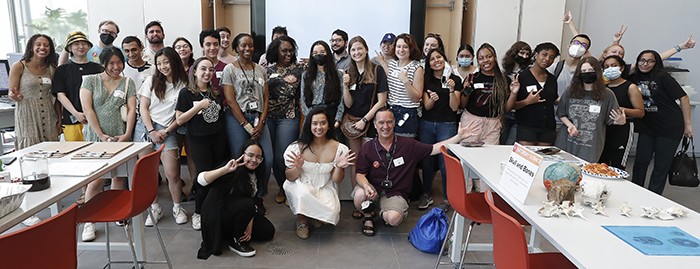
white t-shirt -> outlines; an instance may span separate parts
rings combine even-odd
[[[143,66],[139,68],[132,67],[127,61],[124,65],[123,75],[130,78],[134,81],[137,90],[141,88],[141,84],[150,76],[154,74],[155,70],[155,66],[147,63]]]
[[[162,100],[156,96],[155,91],[151,91],[152,80],[153,76],[149,76],[142,84],[138,92],[138,96],[142,96],[147,98],[150,100],[149,111],[152,121],[159,124],[167,127],[169,125],[175,120],[175,109],[179,92],[185,85],[174,85],[170,82],[166,82],[166,88],[164,97]]]

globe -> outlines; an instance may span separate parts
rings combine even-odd
[[[550,165],[544,170],[543,175],[543,183],[546,189],[549,190],[553,182],[557,180],[568,180],[574,182],[576,185],[581,180],[582,176],[580,167],[576,165],[559,161]]]

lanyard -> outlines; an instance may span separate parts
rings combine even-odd
[[[389,180],[389,170],[393,161],[394,155],[395,155],[397,139],[395,135],[394,137],[394,141],[389,151],[386,152],[385,156],[388,160],[388,164],[384,164],[383,160],[380,154],[378,148],[379,148],[379,144],[378,137],[375,141],[374,145],[375,151],[378,157],[378,159],[381,165],[385,165],[385,168],[386,166],[386,176],[385,180]],[[388,152],[391,151],[391,153]]]

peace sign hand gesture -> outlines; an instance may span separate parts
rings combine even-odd
[[[238,159],[232,159],[224,166],[225,170],[226,173],[230,173],[235,171],[237,168],[245,163],[244,158],[245,155],[241,155]]]
[[[517,94],[520,88],[519,78],[519,74],[520,73],[516,74],[510,85],[510,89],[511,93],[516,94]]]

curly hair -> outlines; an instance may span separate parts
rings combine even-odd
[[[527,50],[531,57],[532,55],[532,50],[529,44],[523,41],[517,41],[511,46],[509,50],[507,50],[502,60],[503,70],[505,74],[511,74],[515,68],[516,64],[515,59],[518,55],[521,50]],[[527,68],[522,66],[520,68],[522,69]]]

